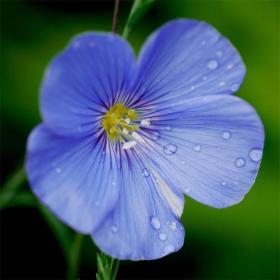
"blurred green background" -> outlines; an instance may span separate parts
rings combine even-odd
[[[280,223],[279,216],[280,194],[279,166],[280,59],[280,14],[279,1],[186,1],[176,1],[157,1],[137,25],[128,39],[137,53],[147,36],[155,29],[168,20],[180,17],[200,19],[212,24],[223,34],[228,37],[240,52],[247,67],[247,75],[245,81],[238,94],[254,106],[263,120],[266,133],[265,149],[262,164],[255,185],[243,201],[239,205],[223,210],[212,209],[187,198],[183,219],[186,230],[185,244],[182,250],[161,260],[146,262],[129,262],[121,263],[119,278],[133,278],[230,279],[280,279],[279,235]],[[62,49],[76,33],[91,30],[110,31],[114,3],[109,1],[11,1],[1,1],[1,81],[1,182],[3,183],[22,161],[25,151],[26,138],[31,129],[40,121],[38,102],[38,91],[43,72],[50,59]],[[59,245],[36,208],[13,208],[1,210],[1,273],[3,278],[65,278],[65,265]],[[83,244],[80,278],[94,278],[96,270],[95,247],[87,237]],[[128,1],[122,1],[120,6],[119,25],[118,29],[121,33],[132,3]],[[24,189],[29,189],[26,183]]]

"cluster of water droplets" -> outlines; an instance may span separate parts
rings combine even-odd
[[[217,50],[215,54],[217,58],[212,58],[209,60],[208,60],[206,65],[208,69],[208,70],[212,71],[217,69],[220,67],[219,58],[220,58],[224,55],[222,50]],[[238,90],[240,85],[237,83],[233,83],[230,87],[230,91],[235,92]],[[228,71],[230,71],[234,69],[237,65],[235,65],[231,63],[230,63],[224,68]],[[226,82],[222,80],[218,82],[218,86],[221,87],[225,86],[226,84]],[[207,76],[203,76],[202,79],[204,81],[208,80],[208,78]],[[190,89],[190,90],[194,90],[196,86],[192,86]],[[242,68],[244,66],[240,65],[239,64],[238,68]],[[204,44],[206,44],[204,40]]]
[[[158,239],[164,242],[168,239],[166,233],[165,233],[162,231],[160,231],[161,227],[161,223],[160,220],[156,216],[152,216],[150,220],[151,225],[154,230],[158,231]],[[175,251],[175,247],[171,244],[170,243],[165,245],[163,249],[163,254],[165,255],[171,253]],[[171,231],[176,231],[177,229],[177,223],[174,221],[170,222],[168,222],[168,225]]]
[[[249,157],[251,161],[256,162],[256,163],[260,161],[262,157],[262,150],[259,148],[252,148],[249,152]],[[163,147],[163,151],[166,155],[170,156],[174,155],[177,151],[178,147],[174,144],[169,143]],[[234,161],[236,168],[241,168],[245,167],[247,163],[245,157],[237,157]],[[221,136],[224,141],[230,141],[232,137],[232,132],[228,130],[224,130],[223,132],[222,130]],[[196,152],[201,152],[202,148],[200,144],[196,143],[198,144],[193,144],[192,149]],[[228,184],[224,181],[222,181],[220,185],[225,186]],[[187,193],[191,190],[188,188],[184,188],[184,192]],[[187,164],[185,160],[181,160],[182,165],[183,165]],[[171,131],[172,129],[168,126],[166,126],[166,130]]]

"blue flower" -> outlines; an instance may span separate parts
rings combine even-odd
[[[184,203],[184,194],[210,207],[223,208],[239,203],[254,183],[259,167],[263,149],[264,135],[262,123],[254,109],[240,98],[231,95],[239,89],[245,74],[245,67],[239,54],[232,44],[211,26],[203,22],[182,19],[169,22],[149,37],[136,61],[130,44],[115,34],[90,32],[76,36],[65,49],[48,66],[41,88],[41,109],[43,123],[33,130],[28,140],[26,170],[33,191],[44,204],[73,229],[91,236],[100,249],[115,258],[136,260],[160,258],[181,248],[184,238],[184,229],[180,221]]]

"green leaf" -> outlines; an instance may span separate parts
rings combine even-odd
[[[24,169],[25,168],[21,167],[13,173],[6,183],[2,186],[0,194],[1,199],[1,203],[0,207],[3,208],[8,206],[11,201],[22,184],[24,183],[25,179],[25,174]]]
[[[130,13],[123,32],[122,36],[125,38],[127,38],[129,34],[137,22],[148,10],[151,6],[155,0],[134,0],[134,2]]]

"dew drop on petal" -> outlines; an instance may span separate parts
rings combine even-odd
[[[221,184],[222,186],[226,186],[226,182],[224,181],[222,181]]]
[[[156,217],[152,216],[150,221],[153,228],[157,230],[160,229],[161,225],[160,220]]]
[[[142,176],[144,177],[148,177],[149,175],[149,173],[147,169],[145,167],[142,171]]]
[[[164,233],[159,233],[159,238],[161,241],[165,241],[167,238],[166,234]]]
[[[177,229],[177,225],[175,221],[174,221],[169,224],[169,228],[173,231],[175,231]]]
[[[225,140],[226,140],[230,139],[231,135],[231,132],[229,131],[223,131],[222,136]]]
[[[233,92],[238,90],[239,88],[239,84],[233,84],[232,86],[231,84],[230,90],[233,91]]]
[[[225,86],[225,82],[224,81],[220,81],[218,85],[221,87]]]
[[[216,69],[218,66],[218,62],[215,60],[210,60],[207,65],[208,68],[212,70]]]
[[[165,146],[163,150],[166,155],[171,155],[175,154],[177,150],[177,146],[173,144],[169,144]]]
[[[168,254],[174,252],[175,251],[175,247],[173,245],[169,244],[170,245],[165,246],[163,252],[164,250],[164,254]]]
[[[55,169],[56,173],[61,173],[62,169],[61,171],[61,168],[57,168]]]
[[[233,68],[233,64],[229,64],[228,66],[227,64],[227,69],[229,70]]]
[[[183,160],[181,161],[182,165],[185,165],[187,163],[185,162],[187,161]]]
[[[189,193],[190,192],[190,188],[186,187],[183,189],[185,193]]]
[[[73,46],[76,50],[77,49],[80,47],[80,44],[77,40],[76,42],[74,42]]]
[[[208,79],[207,76],[205,76],[201,79],[204,81],[206,81]]]
[[[96,45],[95,41],[90,41],[89,46],[91,47],[95,47]]]
[[[119,230],[118,229],[116,225],[112,225],[110,228],[110,230],[114,233],[115,233]]]
[[[199,152],[201,149],[201,145],[197,144],[193,146],[193,150],[197,152]]]
[[[239,168],[244,167],[246,164],[246,162],[244,158],[240,157],[236,159],[235,162],[236,167]]]
[[[173,128],[169,125],[168,124],[165,128],[166,131],[172,131]]]
[[[251,148],[249,155],[251,160],[255,162],[259,162],[261,160],[262,156],[262,150],[258,148],[253,148],[252,150]]]
[[[154,132],[152,135],[152,139],[156,141],[156,140],[160,139],[160,133],[158,132]]]
[[[223,53],[222,51],[217,51],[216,54],[218,57],[222,57]]]

